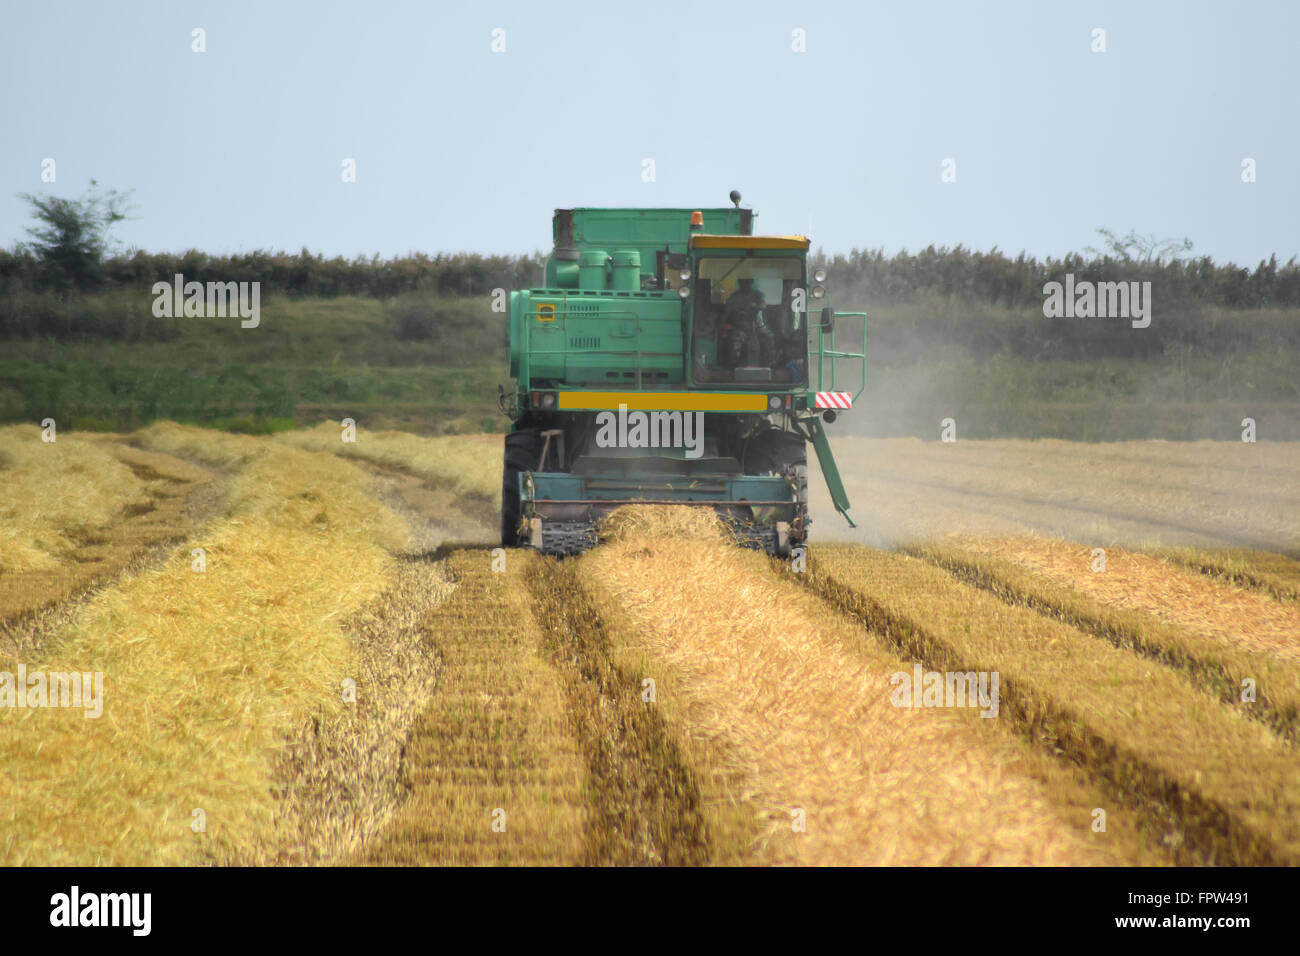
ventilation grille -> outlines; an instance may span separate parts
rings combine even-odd
[[[634,380],[636,376],[635,371],[607,371],[605,374],[606,379],[615,380]],[[642,381],[654,381],[667,380],[669,376],[667,372],[661,371],[645,370],[642,373]]]

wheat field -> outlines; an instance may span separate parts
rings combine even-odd
[[[642,507],[615,512],[592,553],[564,561],[495,546],[501,436],[422,437],[324,424],[267,438],[159,423],[133,434],[61,434],[50,444],[32,427],[0,429],[0,861],[8,865],[1290,865],[1300,859],[1300,499],[1300,449],[1293,445],[1127,443],[836,441],[859,530],[840,524],[815,481],[813,543],[797,561],[739,549],[710,515]],[[18,673],[102,675],[102,710],[15,703]]]

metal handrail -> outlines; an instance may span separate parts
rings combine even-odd
[[[836,391],[836,358],[862,359],[862,367],[859,387],[852,397],[854,403],[865,389],[866,379],[866,326],[867,314],[862,312],[834,312],[834,319],[849,318],[857,318],[862,320],[861,328],[862,352],[839,351],[835,347],[835,323],[832,323],[829,335],[829,348],[827,348],[827,332],[823,326],[818,326],[818,391]],[[826,359],[830,359],[830,380],[829,389],[824,387],[824,369]]]

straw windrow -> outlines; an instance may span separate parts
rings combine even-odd
[[[681,697],[674,722],[733,762],[721,772],[751,801],[758,819],[754,862],[825,863],[1054,863],[1119,862],[1114,845],[1089,839],[1086,811],[1069,819],[1030,772],[1015,742],[965,712],[899,709],[891,704],[889,676],[911,664],[858,641],[855,627],[812,595],[771,575],[765,557],[728,545],[712,518],[689,509],[639,509],[607,525],[609,540],[582,560],[582,571],[625,608],[630,624],[626,653],[643,657],[651,675],[662,665],[673,677],[669,685]]]
[[[1026,608],[1011,606],[918,559],[855,547],[832,546],[818,549],[806,583],[833,603],[850,611],[891,645],[946,669],[1000,670],[1007,713],[1033,738],[1049,744],[1112,785],[1117,796],[1143,811],[1154,834],[1163,833],[1180,862],[1246,864],[1300,861],[1300,767],[1291,748],[1273,733],[1205,693],[1180,672],[1160,666]]]
[[[26,709],[1,712],[0,761],[7,769],[0,781],[0,844],[6,862],[57,864],[174,864],[232,857],[271,841],[276,823],[275,760],[287,737],[315,713],[339,713],[345,707],[339,686],[357,674],[357,663],[339,622],[382,591],[392,563],[389,554],[407,535],[399,521],[368,498],[364,473],[334,459],[260,442],[169,426],[145,435],[145,441],[194,451],[239,468],[231,484],[227,515],[193,539],[167,564],[125,580],[84,607],[29,669],[104,673],[104,716],[88,720],[81,709]],[[206,570],[196,574],[190,546],[206,549]]]

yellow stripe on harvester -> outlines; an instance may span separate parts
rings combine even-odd
[[[767,394],[738,394],[695,392],[624,392],[562,391],[558,394],[558,408],[562,410],[616,410],[623,404],[630,410],[662,411],[767,411]]]

